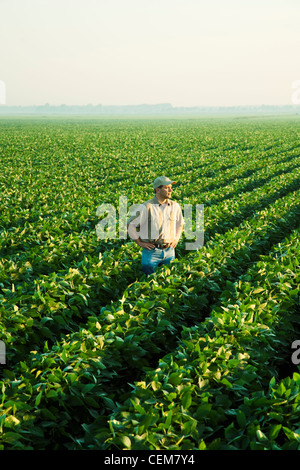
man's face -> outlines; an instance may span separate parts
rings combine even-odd
[[[160,188],[157,189],[156,195],[163,199],[169,199],[171,196],[172,190],[172,186],[171,184],[169,185],[165,185]]]

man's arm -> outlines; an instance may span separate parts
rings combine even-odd
[[[183,230],[184,221],[182,213],[181,208],[179,207],[177,215],[176,224],[176,232],[174,241],[169,245],[174,248],[177,246]]]
[[[142,241],[138,233],[134,224],[133,223],[129,223],[127,226],[129,235],[137,245],[143,248],[150,249],[148,250],[155,248],[155,246],[154,244],[150,242],[146,242]]]
[[[140,206],[135,215],[132,216],[129,220],[127,224],[127,227],[128,233],[132,240],[139,246],[143,248],[150,249],[148,250],[155,248],[154,244],[150,242],[146,242],[142,241],[137,230],[137,227],[141,226],[142,224],[147,223],[148,218],[147,215],[147,209],[145,205],[141,205],[143,206]]]

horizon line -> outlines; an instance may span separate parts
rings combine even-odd
[[[179,108],[229,108],[236,107],[234,108],[245,107],[270,107],[274,106],[279,107],[292,107],[299,106],[299,104],[289,103],[281,104],[277,103],[267,104],[263,103],[257,104],[239,104],[217,105],[210,104],[204,105],[178,105],[174,106],[172,103],[164,102],[153,103],[125,104],[104,104],[100,103],[96,104],[89,103],[83,104],[75,104],[77,103],[69,104],[62,103],[58,104],[51,104],[47,102],[42,104],[8,104],[4,103],[0,104],[0,108],[3,107],[62,107],[74,107],[72,106],[81,107],[87,107],[85,106],[94,107],[130,107],[149,106],[147,107],[160,106],[169,107],[174,109]]]

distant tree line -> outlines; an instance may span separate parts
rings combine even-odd
[[[0,105],[0,114],[74,114],[97,115],[119,115],[123,114],[127,115],[168,114],[232,114],[249,113],[276,114],[281,113],[296,114],[300,114],[300,105],[271,105],[249,106],[242,106],[220,107],[213,106],[177,107],[173,107],[170,103],[152,104],[128,105],[101,105],[103,104],[94,105],[90,104],[86,105],[69,105],[63,104],[56,106],[47,103],[43,105],[17,106]]]

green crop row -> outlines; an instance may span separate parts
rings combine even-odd
[[[140,271],[138,260],[138,250],[131,244],[126,244],[100,256],[100,260],[95,258],[88,243],[88,238],[82,237],[78,240],[70,236],[70,242],[54,239],[46,231],[46,243],[42,246],[46,254],[44,263],[55,266],[57,258],[62,258],[67,266],[68,259],[64,256],[71,256],[72,251],[85,253],[84,259],[74,264],[74,268],[62,269],[48,275],[40,275],[37,280],[33,274],[43,266],[43,258],[39,244],[36,250],[30,250],[16,262],[9,260],[1,261],[2,269],[0,280],[2,284],[2,327],[11,333],[11,353],[14,349],[17,359],[32,347],[37,348],[47,339],[53,341],[61,334],[77,330],[78,324],[84,324],[88,316],[107,304],[108,300],[119,299],[127,285],[135,280]],[[205,215],[206,221],[206,231],[211,237],[217,232],[223,232],[240,222],[247,216],[292,190],[298,187],[299,169],[287,174],[278,175],[259,189],[240,194],[240,196],[208,208]],[[18,244],[22,244],[27,238],[24,231],[20,231]],[[20,348],[12,343],[23,344]],[[18,328],[19,333],[13,337],[14,333]],[[136,264],[132,263],[135,258]]]
[[[224,190],[234,193],[244,187],[245,182],[250,183],[260,179],[265,180],[269,174],[274,173],[274,171],[284,169],[288,166],[296,165],[300,156],[292,148],[286,156],[281,150],[278,154],[264,155],[263,160],[256,149],[255,154],[250,156],[241,154],[238,161],[227,165],[224,157],[211,162],[209,160],[199,170],[195,168],[187,174],[187,182],[197,187],[201,190],[201,194],[212,193],[215,198],[222,195]],[[188,195],[188,189],[182,188],[181,197]]]
[[[221,294],[222,304],[213,310],[205,321],[192,328],[185,328],[178,348],[161,359],[156,369],[146,372],[144,380],[136,383],[130,396],[111,416],[110,423],[111,435],[106,444],[119,449],[166,449],[172,450],[201,449],[277,449],[300,449],[300,373],[279,381],[272,375],[282,360],[283,344],[289,352],[290,362],[292,353],[291,344],[295,341],[293,323],[298,323],[299,305],[299,288],[300,230],[298,229],[282,243],[274,247],[269,255],[265,255],[234,283],[228,284],[225,291]],[[102,449],[101,420],[98,426],[97,420],[88,428],[90,441]]]
[[[266,210],[260,212],[252,219],[227,232],[220,243],[210,243],[200,252],[193,255],[189,261],[176,263],[149,282],[134,283],[125,293],[118,306],[105,306],[98,315],[90,316],[87,327],[69,335],[50,349],[46,346],[43,352],[32,352],[12,371],[6,371],[4,410],[15,416],[18,421],[19,436],[14,445],[30,447],[33,437],[36,447],[47,446],[47,441],[65,440],[75,439],[82,434],[82,423],[88,424],[89,420],[96,415],[105,423],[109,412],[116,407],[115,400],[119,400],[126,391],[127,382],[133,381],[142,368],[151,366],[157,355],[175,346],[177,339],[173,336],[189,321],[197,322],[201,321],[209,303],[216,302],[222,290],[241,273],[243,262],[248,263],[257,259],[259,255],[267,251],[275,241],[282,238],[283,231],[290,229],[296,222],[299,215],[299,206],[296,192],[276,202]],[[6,403],[15,402],[12,410]],[[34,424],[34,435],[28,435]],[[77,414],[72,413],[75,407]]]
[[[136,278],[140,267],[132,264],[132,252],[137,262],[138,252],[131,244],[125,245],[109,254],[105,252],[98,261],[87,253],[84,259],[71,268],[56,272],[50,275],[43,275],[36,279],[31,274],[42,261],[36,251],[27,253],[25,260],[21,257],[19,263],[7,260],[2,263],[2,271],[0,280],[2,284],[2,327],[13,334],[16,329],[20,330],[14,339],[11,335],[11,341],[25,345],[19,350],[19,355],[26,353],[26,346],[37,348],[47,339],[53,341],[61,334],[76,330],[78,323],[84,323],[89,314],[99,310],[105,305],[109,299],[113,300],[121,296],[126,286]],[[238,223],[251,214],[251,208],[258,210],[298,186],[298,179],[299,169],[287,175],[279,175],[257,191],[241,193],[239,198],[208,208],[206,232],[213,236],[217,230],[223,232]],[[48,237],[45,249],[52,246],[57,252],[58,257],[65,249],[65,243],[61,243],[57,240],[51,241]],[[82,239],[70,243],[69,251],[80,250],[80,245],[88,250],[88,243]],[[22,244],[22,232],[19,239]],[[14,354],[18,354],[17,346]],[[192,252],[189,256],[193,257]]]
[[[245,165],[247,169],[243,172],[243,166],[239,164],[233,177],[231,177],[223,182],[219,175],[214,178],[214,183],[217,187],[212,187],[211,183],[206,186],[203,185],[203,179],[201,182],[201,191],[206,205],[211,205],[221,201],[238,195],[239,193],[253,190],[262,186],[272,177],[289,172],[299,166],[300,158],[297,156],[289,157],[287,162],[286,158],[275,158],[274,156],[270,162],[266,161],[264,165],[258,168],[258,162],[253,162],[252,160]]]
[[[1,369],[5,377],[0,383],[0,441],[4,448],[79,448],[108,447],[114,431],[112,420],[108,426],[109,417],[127,398],[134,381],[139,380],[148,368],[155,367],[159,357],[177,347],[180,333],[188,335],[194,324],[203,321],[218,306],[237,278],[254,262],[297,224],[299,195],[290,193],[299,188],[298,155],[299,144],[297,123],[283,120],[257,121],[221,121],[182,120],[108,121],[95,119],[45,120],[26,119],[0,120],[0,157],[2,171],[0,177],[0,250],[0,337],[7,345],[7,366]],[[95,240],[96,208],[102,202],[112,202],[117,208],[119,195],[127,196],[129,204],[148,199],[153,179],[159,174],[164,174],[166,166],[178,182],[174,195],[179,203],[205,203],[205,227],[207,244],[199,253],[185,252],[182,242],[177,249],[179,260],[148,280],[140,276],[140,250],[133,243],[116,240]],[[119,435],[112,445],[120,448]],[[95,438],[95,423],[99,431]],[[206,440],[203,446],[212,444]]]

